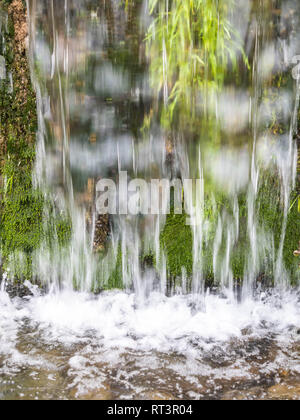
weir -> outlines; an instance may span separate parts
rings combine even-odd
[[[300,253],[299,181],[300,5],[298,0],[26,0],[0,0],[0,123],[0,210],[1,276],[0,299],[0,399],[185,399],[299,399],[300,361],[299,257]],[[112,412],[118,412],[118,405],[112,404]]]

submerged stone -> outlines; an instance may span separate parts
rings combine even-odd
[[[22,298],[30,296],[34,296],[33,295],[29,288],[24,285],[25,284],[17,283],[8,283],[5,289],[11,299],[15,298],[16,297]]]

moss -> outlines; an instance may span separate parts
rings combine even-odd
[[[0,191],[0,237],[3,269],[13,269],[12,276],[16,279],[32,279],[32,256],[44,240],[49,242],[57,240],[60,245],[66,244],[71,236],[71,226],[69,218],[64,215],[56,215],[52,204],[48,203],[41,192],[33,188],[32,181],[32,172],[35,155],[35,143],[37,127],[36,99],[31,82],[25,44],[25,40],[27,35],[26,10],[25,4],[18,0],[9,1],[0,1],[0,6],[8,12],[8,21],[7,30],[3,32],[4,42],[1,46],[1,53],[5,57],[7,79],[0,84],[1,95],[0,99],[1,147],[0,151],[1,161],[0,165],[2,184]],[[52,215],[46,228],[43,217],[46,203]],[[13,84],[12,90],[8,74],[12,74]]]
[[[242,281],[244,276],[245,271],[246,261],[247,250],[249,245],[247,239],[245,242],[244,240],[240,238],[234,248],[231,259],[231,266],[232,270],[233,278],[236,281]]]
[[[287,221],[287,225],[286,234],[284,245],[283,256],[284,262],[291,274],[292,284],[295,285],[299,283],[300,277],[299,263],[293,254],[294,250],[298,249],[299,240],[300,236],[300,215],[297,206],[293,206],[289,213]],[[296,197],[296,192],[292,192],[292,198]]]
[[[0,114],[2,147],[1,148],[1,168],[2,183],[0,205],[1,212],[0,216],[1,224],[0,231],[1,249],[4,267],[14,266],[14,274],[18,277],[23,277],[27,278],[31,276],[32,253],[39,245],[41,240],[43,203],[43,196],[32,188],[31,174],[35,153],[34,141],[37,128],[37,121],[35,95],[31,85],[25,47],[25,39],[27,35],[25,28],[26,22],[26,16],[24,6],[21,2],[15,0],[12,2],[2,1],[0,6],[8,11],[8,22],[7,29],[4,33],[4,42],[2,46],[2,53],[5,57],[7,78],[1,85]],[[13,86],[12,90],[8,74],[12,74]]]
[[[1,231],[1,236],[3,239],[3,249],[4,255],[8,255],[12,251],[18,250],[30,253],[39,246],[42,235],[42,223],[43,201],[38,192],[26,191],[16,189],[9,197],[4,200],[1,220],[2,224]]]
[[[167,216],[166,224],[161,234],[160,241],[162,247],[165,251],[167,259],[167,268],[170,276],[175,278],[181,276],[183,267],[189,277],[192,273],[193,267],[193,238],[191,228],[186,225],[186,214],[178,215],[172,213]]]
[[[231,262],[231,267],[234,280],[239,282],[243,280],[247,261],[248,252],[250,245],[248,236],[247,223],[248,218],[247,199],[246,193],[241,193],[238,198],[239,212],[239,236],[237,241],[234,245],[232,253]]]
[[[117,257],[114,270],[113,271],[109,277],[108,281],[107,282],[103,287],[104,290],[109,290],[118,289],[123,290],[124,288],[122,270],[122,253],[121,246],[119,246],[118,249]]]
[[[193,270],[193,234],[191,228],[186,225],[186,214],[180,215],[169,214],[167,218],[166,224],[160,238],[161,245],[165,252],[167,257],[167,269],[171,280],[181,276],[182,272],[182,268],[184,268],[188,277],[191,278]],[[225,197],[223,193],[216,193],[214,204],[209,194],[205,197],[204,216],[206,228],[205,233],[205,239],[202,250],[202,268],[205,281],[206,287],[211,287],[216,285],[216,279],[214,278],[213,259],[213,254],[214,244],[218,220],[218,216],[224,211],[230,216],[232,216],[232,205],[229,199]],[[247,219],[246,198],[246,194],[241,194],[239,199],[240,215],[240,232],[238,240],[234,245],[230,262],[233,274],[235,280],[242,280],[244,275],[246,260],[248,242],[247,233]],[[219,252],[219,258],[224,259],[226,250],[226,238],[223,237]]]
[[[71,240],[72,230],[71,218],[65,215],[55,216],[55,229],[57,236],[58,240],[58,244],[62,247],[66,246],[70,241]]]
[[[165,251],[167,259],[167,268],[171,282],[181,276],[183,267],[187,274],[191,278],[193,267],[193,235],[190,227],[186,225],[186,214],[180,215],[169,214],[167,218],[166,224],[160,238],[161,246]],[[278,176],[271,172],[262,174],[256,205],[256,212],[258,219],[258,230],[270,234],[270,241],[273,234],[275,253],[278,252],[282,230],[283,216],[283,208],[280,199],[280,185]],[[206,286],[216,285],[213,267],[213,247],[216,233],[217,217],[225,212],[229,218],[233,217],[232,210],[232,202],[221,193],[216,193],[216,202],[214,207],[208,195],[205,200],[204,216],[207,223],[206,240],[203,246],[202,260],[203,264],[203,274],[205,278]],[[242,192],[239,196],[239,236],[232,250],[230,264],[234,280],[239,282],[243,280],[248,261],[250,244],[247,225],[248,221],[247,194]],[[293,255],[293,251],[298,248],[300,225],[300,218],[296,205],[289,212],[283,252],[283,261],[294,285],[299,279],[298,261]],[[273,278],[274,263],[272,255],[260,255],[260,277],[271,279]],[[226,248],[226,238],[223,234],[219,252],[219,261],[225,258]],[[296,192],[292,193],[291,202],[296,198]],[[271,249],[274,244],[269,244]]]
[[[1,225],[0,230],[1,250],[5,269],[13,266],[14,274],[19,279],[21,278],[32,279],[32,255],[40,246],[42,242],[46,242],[50,248],[52,243],[58,243],[59,246],[66,246],[71,237],[71,223],[70,218],[63,214],[57,215],[54,206],[48,199],[46,200],[41,192],[33,188],[31,177],[31,166],[27,160],[27,165],[18,166],[15,158],[8,158],[5,163],[2,169],[2,173],[5,178],[5,182],[1,192],[0,209],[0,215]],[[47,224],[44,223],[44,210],[46,205],[48,212]],[[22,151],[17,154],[20,163],[22,160]],[[24,149],[26,156],[30,150],[27,145]],[[24,255],[21,259],[17,255]]]
[[[259,222],[262,227],[273,234],[275,251],[278,252],[281,238],[283,219],[283,205],[280,199],[280,186],[277,174],[270,175],[264,174],[264,182],[261,184],[258,195],[258,210]],[[291,278],[293,284],[297,284],[299,277],[299,273],[297,261],[293,255],[293,251],[298,248],[300,227],[300,219],[297,206],[293,206],[288,213],[286,232],[283,250],[283,262]],[[291,203],[296,199],[297,192],[293,191],[290,198]],[[268,271],[268,267],[264,266],[265,271]]]

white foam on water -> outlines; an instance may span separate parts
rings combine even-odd
[[[6,370],[1,369],[0,374],[13,374],[14,369],[26,366],[42,366],[46,369],[51,369],[48,361],[32,350],[27,354],[17,350],[18,336],[23,330],[25,324],[35,332],[39,346],[46,348],[60,345],[68,353],[67,362],[69,388],[76,388],[78,396],[92,389],[101,389],[106,380],[105,367],[119,369],[117,379],[126,389],[137,392],[138,384],[133,385],[133,381],[150,371],[159,371],[167,367],[170,371],[200,388],[199,377],[210,377],[214,380],[228,380],[235,378],[253,379],[251,368],[243,354],[235,353],[232,349],[232,343],[243,352],[246,341],[275,336],[276,344],[281,349],[274,360],[270,360],[261,366],[262,373],[288,364],[295,374],[300,373],[299,355],[293,354],[288,358],[284,350],[294,343],[299,342],[300,314],[299,297],[296,292],[275,293],[268,295],[262,294],[255,300],[249,299],[240,304],[233,302],[228,298],[208,294],[200,303],[196,297],[179,295],[168,298],[155,292],[142,304],[137,305],[135,295],[121,292],[106,292],[98,296],[70,291],[66,291],[59,294],[37,295],[27,299],[10,299],[3,291],[0,295],[0,359],[4,357]],[[219,360],[231,360],[228,365],[213,366],[206,361],[207,357]],[[121,367],[126,364],[124,354],[131,355],[135,366],[129,371]],[[253,354],[259,358],[259,351],[254,348]],[[173,356],[172,363],[166,360]]]
[[[24,325],[23,320],[29,317],[29,312],[26,306],[26,301],[22,301],[18,299],[11,301],[7,294],[3,290],[0,294],[0,360],[3,359],[2,363],[0,363],[0,374],[10,374],[18,371],[18,369],[25,366],[38,367],[44,366],[45,367],[50,368],[51,364],[46,361],[42,356],[35,357],[34,354],[24,353],[18,350],[17,346],[19,333],[22,329]]]
[[[6,347],[16,342],[18,329],[22,320],[26,318],[33,323],[37,323],[46,340],[59,342],[68,345],[81,341],[90,335],[97,336],[105,348],[129,348],[137,350],[188,351],[188,342],[191,337],[197,337],[207,343],[211,341],[222,342],[242,337],[244,329],[250,328],[253,334],[264,334],[267,328],[281,335],[288,327],[300,328],[300,311],[297,294],[287,292],[282,296],[274,294],[268,297],[264,293],[256,300],[249,299],[240,304],[234,303],[224,297],[208,295],[197,309],[197,299],[193,296],[184,296],[180,295],[169,298],[154,292],[145,303],[136,306],[135,295],[118,292],[107,292],[96,297],[89,294],[67,291],[59,294],[51,294],[33,297],[27,300],[16,299],[11,301],[5,293],[0,293],[0,329],[2,336],[1,345]]]
[[[250,299],[241,304],[235,304],[224,298],[210,295],[205,298],[205,307],[200,312],[195,307],[195,299],[191,296],[176,296],[168,298],[158,294],[152,294],[148,301],[136,307],[135,296],[119,292],[106,293],[98,297],[71,292],[65,292],[57,295],[42,296],[29,300],[24,309],[26,316],[39,323],[49,340],[56,340],[68,344],[75,342],[80,338],[84,338],[87,332],[91,331],[103,340],[104,346],[140,349],[145,351],[153,349],[165,351],[176,350],[182,350],[182,342],[186,342],[189,337],[196,336],[204,340],[226,341],[232,338],[240,338],[244,329],[250,327],[257,333],[267,327],[261,327],[263,321],[269,328],[282,333],[286,328],[291,326],[300,327],[300,312],[297,302],[297,297],[290,294],[281,299],[272,297],[255,301]]]

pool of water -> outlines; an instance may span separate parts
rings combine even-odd
[[[136,300],[135,295],[118,292],[110,292],[96,296],[68,291],[58,294],[41,295],[34,291],[35,295],[29,298],[11,298],[3,291],[0,296],[0,399],[220,399],[300,399],[300,322],[299,293],[260,293],[255,299],[236,304],[230,296],[207,295],[200,300],[193,296],[176,296],[169,298],[155,293],[142,302]]]

